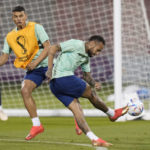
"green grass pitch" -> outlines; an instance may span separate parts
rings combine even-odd
[[[96,150],[96,148],[91,146],[91,142],[84,134],[80,136],[76,135],[74,128],[74,121],[72,117],[40,117],[41,121],[45,128],[45,132],[39,135],[30,141],[25,141],[24,138],[28,133],[31,126],[31,121],[29,117],[10,117],[7,122],[0,121],[0,150],[7,150]],[[113,145],[110,149],[109,147],[108,150],[150,150],[150,121],[142,121],[142,120],[122,122],[110,122],[107,118],[95,117],[85,117],[92,130],[100,137],[109,142],[113,143]]]

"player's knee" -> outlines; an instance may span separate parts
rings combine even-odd
[[[92,96],[92,91],[90,86],[87,86],[82,96],[85,98],[86,98],[90,99]]]
[[[94,98],[94,94],[90,86],[90,89],[88,91],[88,98],[90,99]]]
[[[22,83],[21,88],[21,92],[22,96],[26,96],[27,97],[32,95],[32,91],[36,88],[36,85],[33,83],[29,81],[25,81],[25,79]]]
[[[28,88],[27,87],[23,87],[22,89],[21,87],[21,92],[22,96],[26,96],[30,95],[30,92]]]
[[[25,86],[22,88],[21,87],[21,92],[22,96],[28,97],[29,96],[32,94],[32,91],[29,87]]]

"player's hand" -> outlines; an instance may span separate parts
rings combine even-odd
[[[48,68],[49,69],[45,72],[47,73],[45,74],[48,80],[48,82],[50,82],[52,75],[52,69]]]
[[[96,90],[101,90],[101,84],[99,82],[95,82],[95,86],[94,86]]]
[[[30,63],[29,63],[26,68],[29,72],[30,71],[36,68],[37,65],[35,61],[34,61]]]

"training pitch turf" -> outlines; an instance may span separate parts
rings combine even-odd
[[[45,128],[45,132],[39,135],[30,141],[25,141],[24,139],[28,132],[31,126],[31,122],[29,117],[10,117],[8,121],[4,122],[0,120],[0,150],[96,150],[96,148],[91,146],[91,142],[84,134],[80,136],[75,134],[74,125],[74,121],[72,117],[41,117],[41,122]],[[110,149],[109,147],[108,150],[150,150],[150,121],[142,121],[142,120],[123,122],[116,122],[112,123],[106,118],[94,117],[87,117],[86,119],[90,126],[93,131],[100,137],[109,142],[113,143],[113,145]],[[98,149],[101,150],[106,150],[104,149]]]

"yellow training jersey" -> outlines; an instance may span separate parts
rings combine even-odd
[[[25,69],[26,67],[32,60],[36,54],[38,52],[39,48],[38,42],[35,33],[35,22],[28,22],[27,26],[26,27],[22,29],[17,31],[18,30],[13,30],[7,34],[6,39],[11,49],[12,49],[16,56],[16,58],[14,62],[15,67],[17,68],[21,68]]]

